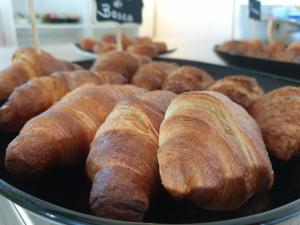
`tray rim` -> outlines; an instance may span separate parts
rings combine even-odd
[[[109,224],[114,225],[121,224],[128,225],[132,224],[135,225],[139,224],[150,225],[169,225],[165,223],[137,222],[133,222],[117,220],[94,216],[92,215],[79,212],[62,207],[38,198],[19,189],[1,179],[0,180],[0,194],[9,200],[32,212],[33,213],[53,221],[59,222],[65,224]],[[243,224],[251,224],[256,223],[273,224],[281,222],[300,214],[300,198],[291,202],[264,212],[254,214],[247,216],[231,219],[210,222],[190,223],[175,223],[179,225],[220,225]],[[205,64],[211,66],[216,66],[222,68],[231,68],[246,71],[270,78],[293,82],[300,85],[300,80],[280,76],[263,72],[232,66],[225,66],[199,61],[174,58],[157,58],[156,56],[155,60],[178,61]],[[84,60],[76,62],[87,62],[93,60]]]

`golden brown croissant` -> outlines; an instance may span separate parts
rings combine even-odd
[[[178,94],[185,92],[192,91],[200,90],[204,90],[214,82],[214,79],[205,71],[201,69],[195,67],[189,66],[182,66],[172,72],[165,80],[162,87],[163,90],[168,90]]]
[[[155,91],[144,94],[140,99],[132,99],[124,101],[118,104],[110,114],[106,120],[100,127],[91,146],[91,150],[88,157],[86,165],[86,171],[93,183],[90,199],[90,204],[93,211],[96,215],[101,216],[118,219],[134,221],[141,221],[148,207],[150,202],[160,185],[157,159],[158,139],[158,135],[159,127],[164,117],[164,113],[167,108],[170,101],[175,97],[174,93],[166,91]]]
[[[43,51],[38,55],[34,49],[29,47],[20,49],[14,53],[12,60],[12,65],[8,67],[0,72],[0,101],[4,101],[12,92],[14,88],[28,81],[30,78],[35,77],[47,75],[53,73],[51,72],[68,70],[83,69],[79,66],[63,60],[56,59],[48,53]]]
[[[298,87],[287,86],[272,91],[268,93],[254,103],[251,107],[251,115],[255,118],[261,129],[266,146],[269,152],[279,159],[284,160],[292,159],[293,155],[300,152],[300,88]]]
[[[223,78],[218,80],[211,86],[210,86],[208,90],[220,92],[228,97],[233,101],[237,103],[243,107],[248,111],[251,104],[263,95],[264,93],[263,89],[260,87],[255,78],[239,75],[241,76],[227,76]]]
[[[64,95],[85,83],[91,83],[96,85],[107,84],[123,84],[125,81],[124,77],[120,74],[112,72],[106,71],[100,73],[78,70],[79,71],[60,72],[56,72],[49,76],[34,78],[22,85],[16,88],[11,95],[8,100],[0,109],[0,131],[11,132],[18,132],[28,120],[39,114],[47,109],[57,101],[61,99]]]
[[[161,62],[153,62],[145,65],[142,65],[134,75],[131,81],[131,83],[139,87],[145,88],[149,90],[154,90],[161,89],[163,83],[167,76],[174,70],[179,67],[177,65],[173,63]]]
[[[92,141],[97,130],[118,101],[128,96],[139,95],[145,92],[144,90],[130,85],[103,85],[99,86],[90,86],[80,87],[69,93],[60,101],[43,113],[35,117],[27,122],[18,135],[9,145],[6,152],[5,166],[10,173],[22,176],[40,173],[56,166],[60,166],[71,165],[83,161],[87,155],[89,150],[89,146]]]
[[[232,101],[221,93],[210,91],[196,91],[181,94],[173,100],[168,108],[163,122],[160,128],[158,157],[161,180],[164,187],[173,197],[187,199],[204,208],[215,210],[229,210],[238,208],[256,193],[268,190],[273,185],[273,172],[259,128],[255,121],[242,107]]]
[[[123,74],[123,76],[130,80],[131,76],[136,72],[139,66],[139,64],[138,60],[129,53],[124,51],[122,52],[114,51],[112,51],[107,53],[102,55],[102,56],[97,58],[93,65],[91,69],[91,71],[101,72],[102,71],[111,71]]]

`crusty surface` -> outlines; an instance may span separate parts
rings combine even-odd
[[[185,198],[204,208],[214,210],[230,210],[238,208],[256,193],[268,190],[273,185],[273,171],[261,135],[259,127],[251,116],[241,107],[220,93],[211,91],[195,91],[181,94],[173,100],[168,108],[163,122],[160,128],[158,157],[161,180],[164,187],[175,198]]]
[[[141,94],[145,92],[144,90],[130,85],[102,85],[100,86],[88,86],[80,87],[69,93],[60,101],[43,113],[28,121],[22,129],[17,137],[7,147],[5,163],[6,168],[10,173],[22,176],[40,173],[48,169],[59,165],[63,166],[75,164],[84,160],[89,150],[89,145],[93,139],[98,127],[103,123],[106,117],[110,112],[118,101],[129,96]]]
[[[263,89],[260,87],[255,78],[253,78],[246,76],[241,75],[239,76],[227,76],[223,78],[218,80],[211,86],[210,86],[208,90],[220,92],[228,97],[233,101],[245,108],[248,111],[252,103],[261,97],[264,93]]]
[[[293,155],[300,152],[300,88],[298,87],[287,86],[272,91],[268,93],[254,103],[251,108],[250,112],[261,128],[266,146],[269,152],[279,159],[284,160],[292,159]]]
[[[178,67],[176,64],[164,62],[152,62],[141,66],[134,75],[131,81],[131,83],[139,87],[145,88],[149,90],[156,90],[161,89],[163,83],[167,76]]]
[[[90,204],[93,211],[96,215],[111,218],[134,221],[141,221],[148,207],[160,184],[159,179],[157,156],[159,127],[163,119],[165,111],[169,103],[175,96],[175,94],[167,91],[154,91],[142,95],[139,99],[133,98],[120,102],[109,115],[104,124],[99,128],[92,144],[86,165],[86,171],[93,183],[90,199]]]
[[[9,132],[18,132],[28,120],[39,114],[47,109],[69,92],[84,84],[88,84],[88,83],[97,85],[106,84],[123,84],[125,81],[123,75],[113,72],[106,71],[99,73],[82,70],[76,70],[78,71],[58,72],[53,73],[49,76],[34,78],[22,85],[16,88],[10,96],[8,100],[0,109],[0,131]]]
[[[133,74],[137,71],[139,64],[138,59],[134,58],[130,53],[123,51],[124,52],[112,51],[105,54],[104,54],[97,58],[91,69],[91,71],[99,72],[106,71],[110,71],[120,73],[128,79],[129,79],[129,81]]]
[[[172,72],[165,80],[162,87],[163,90],[168,90],[178,94],[185,92],[191,91],[204,90],[214,82],[214,79],[205,71],[201,69],[195,67],[189,66],[182,66]]]
[[[167,48],[167,44],[164,42],[154,42],[153,44],[157,47],[158,51],[158,53],[163,53],[167,51],[168,49]]]

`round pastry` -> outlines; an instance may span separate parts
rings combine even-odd
[[[268,93],[255,102],[251,107],[250,112],[260,126],[267,149],[277,158],[283,160],[288,160],[292,158],[295,153],[300,153],[300,88],[298,87],[287,86],[272,91]]]
[[[204,90],[214,82],[214,79],[205,71],[201,69],[195,67],[189,66],[182,66],[172,72],[166,79],[163,84],[162,90],[168,90],[178,94],[185,92],[192,91],[200,90]]]
[[[96,54],[105,53],[111,51],[116,49],[116,48],[115,44],[103,42],[104,41],[99,41],[101,42],[96,43],[93,48],[93,52],[98,53]]]
[[[134,41],[129,37],[125,34],[122,34],[122,45],[123,49],[127,49],[127,47],[128,47],[134,43]],[[116,44],[117,40],[116,42],[116,35],[112,34],[108,34],[110,35],[105,35],[102,39],[102,41],[109,43]]]
[[[158,53],[163,53],[167,51],[167,46],[165,42],[154,42],[153,44],[157,47],[158,51]]]
[[[133,84],[136,86],[144,88],[150,90],[154,90],[161,89],[163,83],[167,76],[174,70],[178,67],[176,64],[163,62],[153,62],[145,65],[141,66],[138,70],[134,75],[131,82]]]
[[[131,55],[138,60],[138,64],[141,66],[142,65],[147,64],[153,61],[152,60],[150,57],[144,55],[140,55],[132,53]]]
[[[263,89],[260,87],[255,78],[253,78],[246,76],[227,76],[223,78],[216,81],[213,85],[209,87],[209,90],[214,91],[220,92],[228,97],[233,101],[237,103],[243,107],[247,110],[248,110],[252,103],[262,96],[264,93]]]
[[[127,48],[127,52],[128,51],[131,53],[142,55],[144,55],[152,58],[158,54],[158,50],[156,46],[153,44],[133,44]]]
[[[293,59],[292,61],[295,62],[300,63],[300,43],[293,43],[289,45],[287,49],[288,53],[290,53],[292,55]]]
[[[127,80],[130,80],[131,76],[136,72],[139,66],[138,61],[138,60],[131,55],[131,54],[126,51],[119,52],[117,51],[111,51],[109,52],[104,54],[100,57],[97,58],[93,65],[91,69],[91,71],[99,72],[104,71],[111,71],[119,73],[126,77]]]
[[[134,43],[137,44],[151,44],[153,42],[151,38],[149,37],[138,37],[134,39]]]
[[[89,51],[93,51],[93,49],[96,44],[102,42],[94,38],[86,38],[80,41],[80,47],[85,50]]]

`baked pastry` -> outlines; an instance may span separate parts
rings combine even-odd
[[[82,39],[80,42],[80,48],[81,48],[88,51],[93,51],[95,45],[99,43],[103,43],[101,41],[96,39],[97,38],[84,38],[86,39]]]
[[[56,71],[60,71],[82,69],[81,67],[72,63],[62,60],[58,60],[48,53],[44,51],[40,54],[36,53],[34,48],[29,47],[27,48],[21,48],[15,52],[12,58],[12,65],[6,68],[0,72],[0,102],[6,100],[15,88],[31,79],[31,78],[36,77],[48,75]]]
[[[116,50],[116,45],[114,44],[102,42],[97,42],[99,43],[96,43],[93,47],[92,51],[98,54],[101,54],[106,53],[110,51]]]
[[[260,126],[266,146],[269,152],[277,158],[281,160],[290,160],[295,154],[300,152],[300,88],[298,87],[287,86],[282,88],[276,89],[268,93],[256,101],[251,107],[251,114]]]
[[[159,51],[156,45],[151,43],[152,44],[134,44],[128,47],[127,50],[128,52],[136,54],[143,55],[147,56],[151,58],[156,56],[159,52]]]
[[[136,37],[134,40],[134,44],[149,44],[153,43],[152,38],[145,36],[143,37]]]
[[[16,132],[20,130],[28,120],[46,110],[65,95],[69,92],[84,84],[91,83],[96,85],[107,84],[123,84],[125,81],[124,77],[120,74],[112,72],[106,71],[99,73],[81,70],[76,71],[64,72],[56,72],[50,75],[50,76],[34,78],[22,85],[16,88],[11,95],[6,103],[0,107],[0,131],[9,132]]]
[[[134,42],[134,40],[133,40],[125,34],[122,34],[122,46],[125,51],[130,45],[132,45]],[[107,43],[109,43],[116,44],[117,40],[116,42],[116,35],[114,34],[107,34],[109,35],[105,35],[101,40]]]
[[[41,114],[28,121],[22,129],[19,134],[8,146],[6,151],[5,166],[8,171],[12,174],[22,176],[38,174],[57,166],[66,166],[76,164],[85,160],[89,150],[89,146],[93,139],[99,126],[102,124],[117,102],[127,97],[144,94],[145,90],[129,85],[103,85],[99,86],[88,86],[80,87],[69,93],[60,101]]]
[[[161,180],[164,187],[174,198],[190,200],[199,206],[211,210],[232,210],[241,206],[256,193],[267,191],[273,185],[273,170],[258,126],[253,118],[240,106],[221,93],[210,91],[195,91],[181,94],[173,100],[168,108],[160,128],[158,157]]]
[[[134,75],[131,81],[132,84],[139,87],[145,88],[149,90],[156,90],[161,89],[163,83],[167,76],[178,67],[177,65],[173,63],[161,62],[154,62],[146,64],[140,67]]]
[[[240,75],[238,76],[227,76],[223,78],[218,80],[211,86],[210,86],[208,90],[220,92],[228,97],[233,101],[237,103],[243,107],[248,111],[252,103],[261,97],[264,93],[263,89],[260,87],[255,78],[253,78],[246,76]]]
[[[153,44],[155,45],[158,50],[158,53],[163,53],[167,52],[167,46],[165,42],[154,42]]]
[[[175,97],[175,94],[167,91],[156,91],[146,93],[139,99],[134,99],[126,100],[118,104],[100,127],[91,146],[91,150],[87,159],[86,168],[87,173],[93,182],[90,199],[91,210],[98,216],[131,221],[141,221],[148,208],[149,203],[154,196],[160,184],[157,158],[158,140],[158,133],[160,125],[164,117],[164,113],[168,106],[170,101]]]
[[[135,54],[131,54],[137,61],[139,66],[150,63],[151,61],[152,63],[152,59],[150,57],[142,55]]]
[[[116,51],[112,51],[105,54],[101,55],[101,57],[98,57],[92,66],[91,71],[97,72],[106,71],[112,71],[117,73],[121,73],[127,80],[130,80],[132,76],[137,70],[139,66],[139,61],[133,56],[129,53],[125,51],[120,52]]]
[[[192,91],[200,90],[204,90],[211,85],[214,81],[214,79],[205,71],[199,68],[194,67],[190,66],[182,66],[172,72],[165,80],[162,87],[163,90],[168,90],[178,94],[185,92]]]

